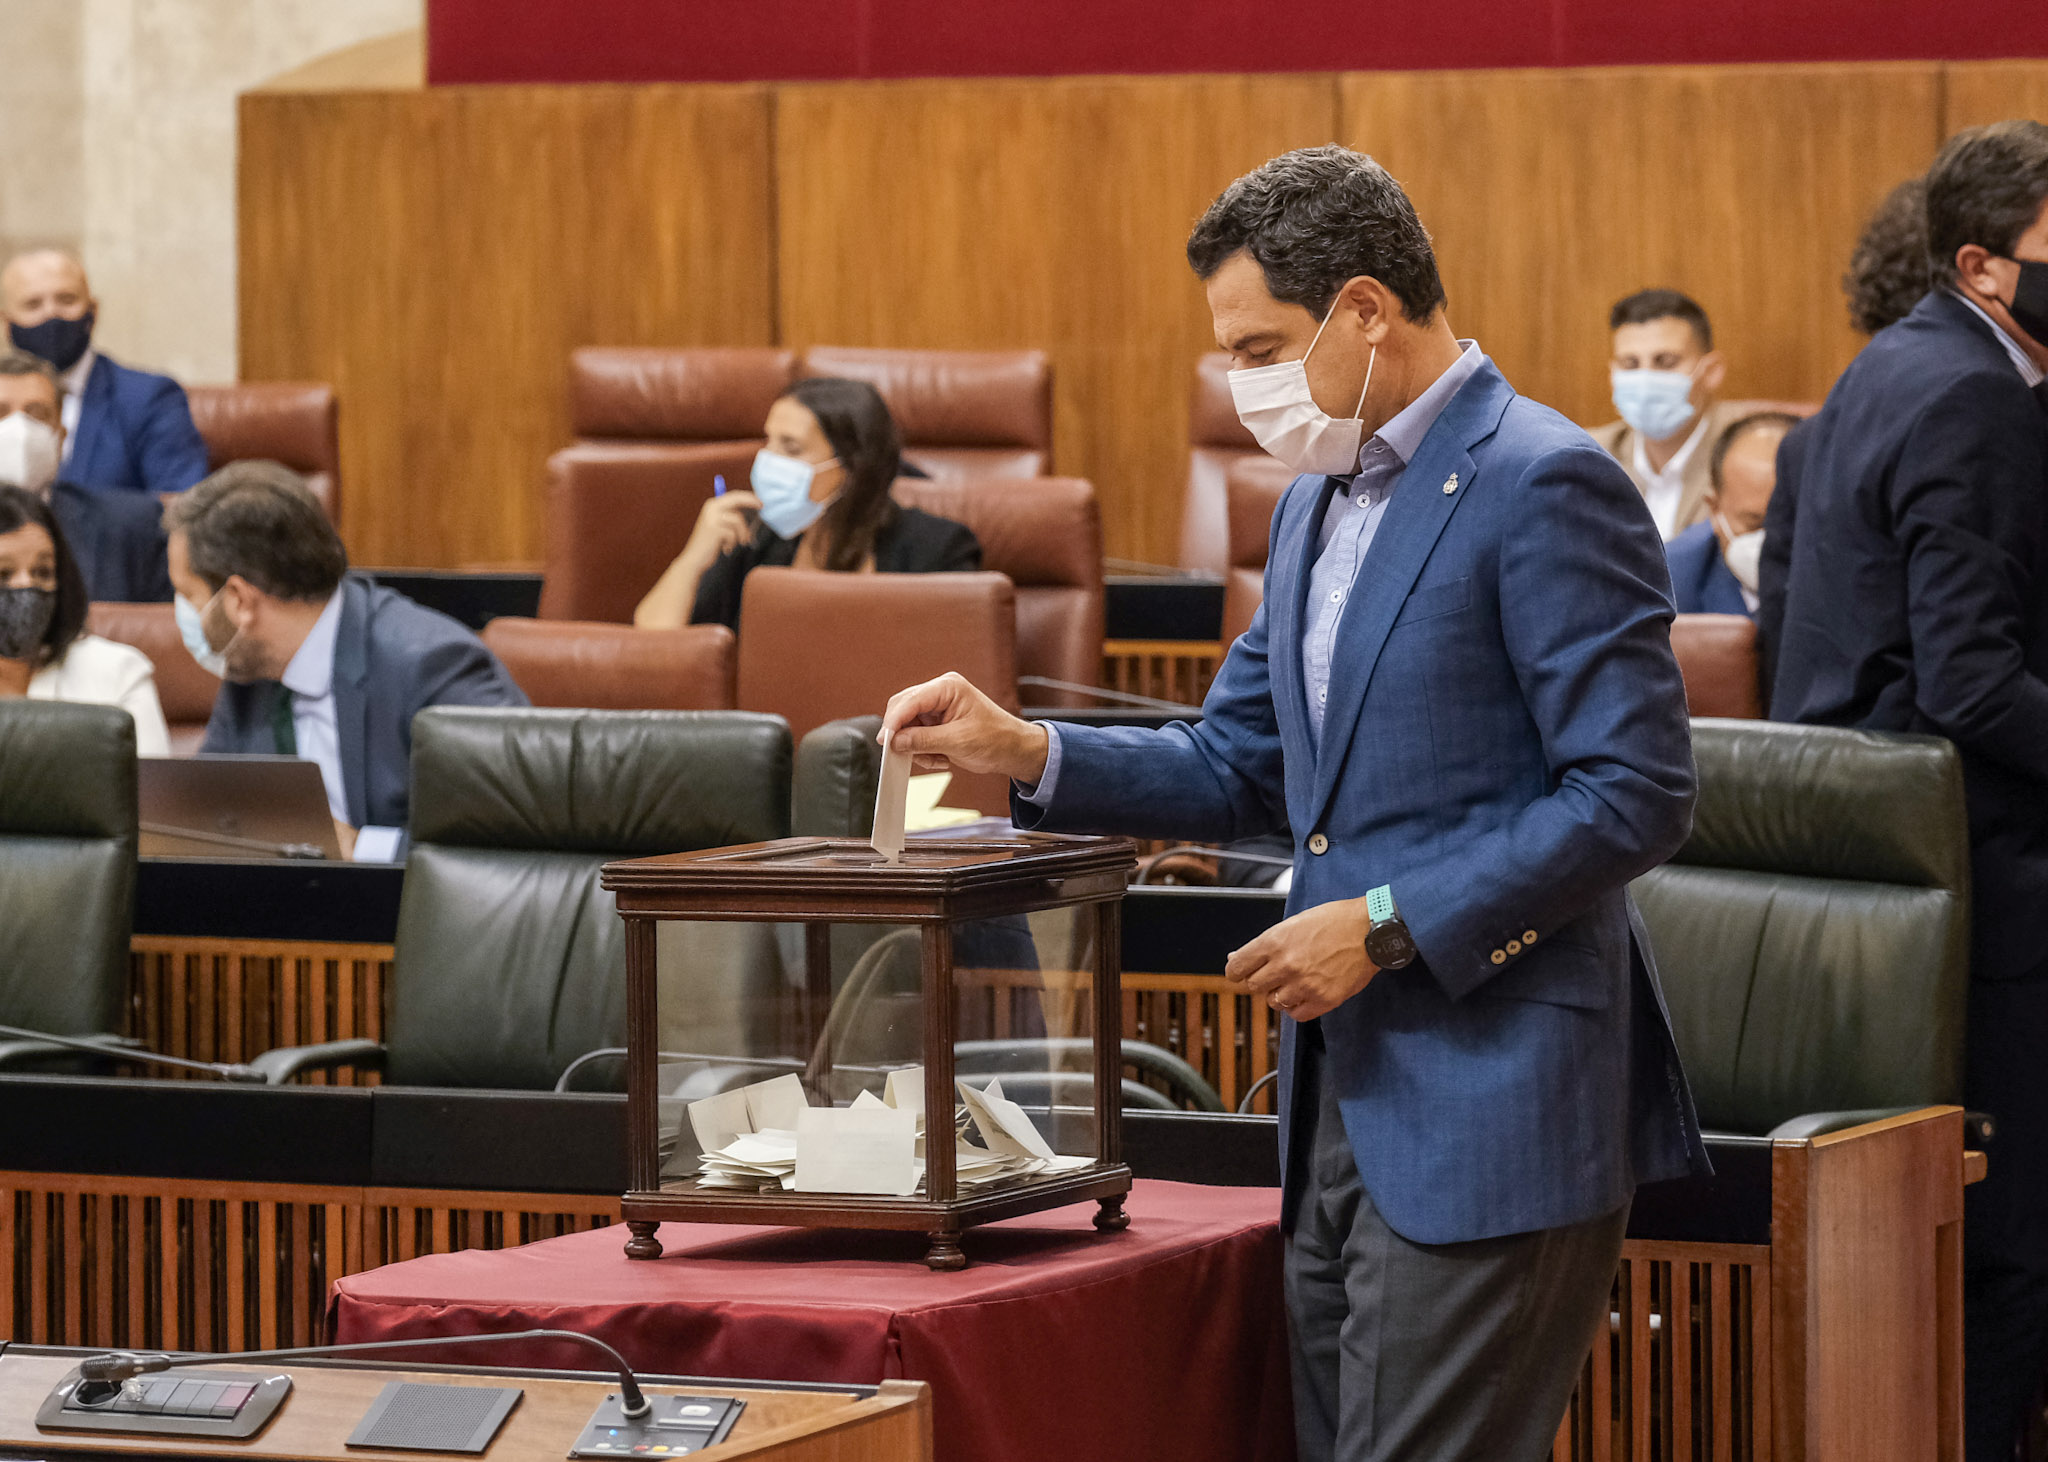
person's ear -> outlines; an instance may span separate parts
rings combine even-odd
[[[232,574],[223,583],[219,596],[223,610],[239,630],[247,630],[259,613],[259,595],[254,586],[241,576]]]
[[[1340,296],[1340,307],[1355,314],[1361,322],[1364,341],[1373,346],[1383,343],[1391,327],[1390,309],[1393,305],[1393,297],[1384,284],[1370,276],[1360,275],[1346,282]]]
[[[2001,284],[1992,264],[1996,256],[1983,246],[1972,243],[1959,246],[1954,260],[1959,281],[1986,296],[1997,298],[2001,296]]]
[[[1697,370],[1696,382],[1703,394],[1714,395],[1718,393],[1725,379],[1726,371],[1725,358],[1717,349],[1703,356]]]

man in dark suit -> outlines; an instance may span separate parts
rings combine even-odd
[[[1369,157],[1328,146],[1284,155],[1230,186],[1197,226],[1187,253],[1205,288],[1241,418],[1265,448],[1300,471],[1274,515],[1264,604],[1228,654],[1196,726],[1109,729],[1021,722],[955,674],[898,694],[884,731],[920,762],[1012,776],[1020,824],[1225,842],[1289,826],[1296,850],[1287,919],[1229,957],[1230,980],[1281,1011],[1282,1212],[1299,1452],[1305,1462],[1531,1462],[1545,1457],[1608,1299],[1635,1186],[1704,1165],[1689,1097],[1627,882],[1675,853],[1688,833],[1695,784],[1683,690],[1669,640],[1669,586],[1659,533],[1629,476],[1576,425],[1517,394],[1474,342],[1454,338],[1429,238],[1400,187]]]
[[[130,368],[94,351],[90,343],[97,310],[82,265],[72,256],[57,250],[36,250],[16,256],[0,272],[0,301],[14,346],[52,364],[66,392],[63,424],[67,432],[63,478],[88,490],[123,489],[159,495],[186,490],[207,473],[209,456],[194,424],[184,389],[168,377]]]
[[[144,494],[91,492],[56,475],[63,455],[62,395],[54,369],[40,359],[18,351],[0,350],[0,481],[37,493],[47,500],[94,601],[167,602],[172,598],[159,500]]]
[[[346,552],[320,505],[297,475],[273,462],[233,463],[174,501],[166,513],[170,566],[181,633],[194,658],[224,679],[201,751],[297,755],[319,764],[344,848],[360,859],[395,856],[409,817],[410,728],[417,712],[430,705],[525,706],[529,701],[478,638],[455,620],[348,573]]]
[[[1775,719],[1944,735],[1961,751],[1972,843],[1974,927],[1967,1100],[1997,1119],[1997,1150],[1987,1181],[1970,1190],[1965,1235],[1967,1428],[1972,1462],[2009,1459],[2021,1414],[2038,1392],[2048,1356],[2048,1085],[2040,1054],[2048,1048],[2048,418],[2041,395],[2048,364],[2048,126],[2015,121],[1958,133],[1941,152],[1927,178],[1928,247],[1935,288],[1902,320],[1878,333],[1837,382],[1820,413],[1796,435],[1798,494],[1771,708]]]
[[[1681,614],[1710,613],[1754,616],[1757,607],[1758,567],[1764,543],[1765,516],[1775,483],[1777,450],[1787,430],[1798,420],[1787,412],[1755,412],[1732,423],[1713,447],[1709,467],[1709,488],[1703,503],[1709,516],[1666,544],[1676,609]]]

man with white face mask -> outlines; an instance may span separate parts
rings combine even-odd
[[[112,494],[90,491],[60,476],[65,430],[62,421],[63,396],[54,367],[24,352],[0,350],[0,481],[34,492],[49,504],[94,601],[167,602],[172,596],[158,501],[141,494]]]
[[[1619,300],[1609,313],[1612,336],[1610,388],[1620,419],[1592,430],[1592,436],[1620,462],[1648,503],[1661,535],[1668,541],[1707,515],[1706,502],[1711,454],[1735,414],[1716,398],[1725,376],[1725,361],[1714,347],[1711,325],[1703,309],[1686,295],[1669,289],[1648,289]]]
[[[1710,460],[1710,488],[1705,500],[1708,517],[1666,544],[1677,612],[1756,615],[1765,518],[1774,490],[1778,448],[1798,419],[1786,412],[1767,411],[1750,414],[1733,423],[1718,441]]]
[[[1607,1322],[1609,1296],[1635,1185],[1704,1169],[1704,1151],[1627,882],[1672,855],[1687,836],[1695,785],[1683,688],[1669,642],[1669,582],[1659,538],[1629,478],[1578,427],[1516,393],[1476,343],[1455,338],[1429,237],[1398,184],[1368,157],[1334,145],[1286,154],[1230,185],[1195,228],[1186,253],[1205,290],[1241,417],[1264,448],[1300,470],[1275,512],[1263,605],[1227,656],[1196,724],[1152,730],[1024,723],[955,674],[894,696],[883,730],[923,768],[1007,773],[1020,826],[1227,843],[1288,826],[1295,841],[1288,918],[1229,957],[1226,979],[1280,1012],[1283,1275],[1291,1333],[1298,1455],[1306,1462],[1535,1462],[1547,1456],[1588,1347]]]

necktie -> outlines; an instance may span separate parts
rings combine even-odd
[[[280,685],[272,707],[271,721],[276,753],[286,756],[296,756],[298,751],[293,716],[294,693]]]

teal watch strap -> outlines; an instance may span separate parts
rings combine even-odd
[[[1367,895],[1368,914],[1371,923],[1375,925],[1397,917],[1397,911],[1390,885],[1382,885],[1371,890]]]

